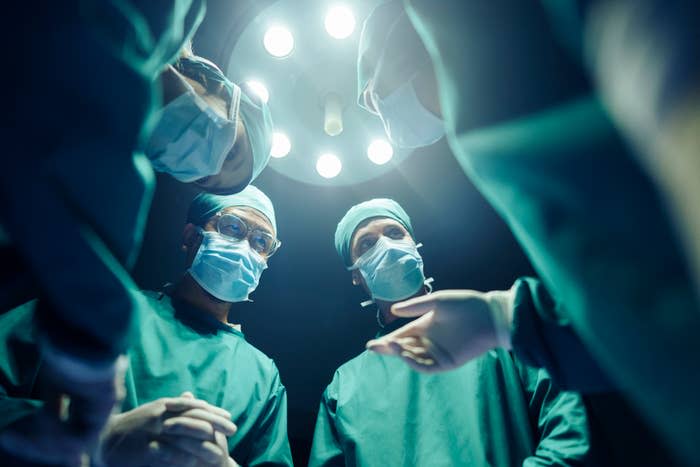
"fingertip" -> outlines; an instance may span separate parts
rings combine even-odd
[[[373,341],[369,341],[366,345],[366,349],[372,352],[379,354],[385,355],[389,355],[393,354],[393,350],[389,344],[379,341],[375,340]]]

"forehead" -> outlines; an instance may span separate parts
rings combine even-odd
[[[353,249],[359,239],[368,234],[381,234],[388,227],[398,227],[405,231],[406,231],[405,227],[395,219],[386,217],[374,217],[376,218],[371,218],[364,221],[358,226],[353,234],[351,242]]]
[[[226,214],[233,214],[244,220],[249,227],[256,228],[266,231],[274,235],[275,233],[272,225],[268,218],[258,210],[254,208],[242,206],[235,206],[233,207],[228,207],[221,210],[220,212]]]

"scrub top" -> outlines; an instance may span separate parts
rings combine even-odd
[[[481,2],[405,0],[407,12],[431,55],[438,82],[443,116],[450,146],[469,178],[502,216],[522,246],[556,304],[547,311],[528,306],[530,317],[517,317],[513,338],[516,355],[560,372],[577,372],[576,366],[567,360],[567,349],[552,345],[535,332],[518,334],[517,321],[552,320],[558,324],[570,324],[595,359],[614,383],[691,463],[696,460],[697,425],[700,415],[698,356],[700,352],[700,313],[686,265],[662,203],[600,104],[574,54],[570,54],[552,33],[549,15],[539,2]]]
[[[159,292],[144,292],[150,306],[137,312],[136,324],[139,331],[129,351],[130,366],[125,379],[127,393],[121,409],[125,411],[159,398],[176,396],[190,390],[195,396],[230,412],[239,430],[229,440],[230,456],[243,466],[291,466],[292,460],[287,434],[287,408],[286,391],[280,380],[278,371],[273,361],[247,342],[240,331],[183,304],[174,304],[168,296]],[[41,381],[41,358],[33,334],[33,306],[35,301],[0,316],[0,429],[25,415],[32,413],[42,403],[37,400],[37,381]]]
[[[501,467],[559,465],[581,465],[588,451],[588,437],[586,413],[580,398],[576,393],[559,391],[552,383],[545,370],[525,367],[504,350],[494,350],[453,371],[431,375],[415,372],[398,359],[366,351],[340,367],[325,391],[320,405],[309,466],[428,466],[432,467],[465,465]],[[386,327],[384,332],[390,332],[408,321],[400,320]]]

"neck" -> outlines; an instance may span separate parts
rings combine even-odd
[[[173,297],[182,301],[205,313],[209,314],[222,323],[228,324],[228,317],[232,303],[219,300],[214,297],[203,289],[189,274],[186,274],[175,286],[173,293]]]
[[[395,303],[399,303],[412,298],[424,295],[427,293],[426,288],[422,287],[417,293],[412,296],[399,301],[391,302],[377,300],[376,303],[379,309],[382,322],[387,325],[399,319],[400,318],[391,313],[391,308]]]

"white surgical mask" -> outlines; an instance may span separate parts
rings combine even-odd
[[[390,302],[398,301],[412,296],[420,290],[425,281],[423,269],[423,261],[417,250],[417,246],[411,241],[406,239],[395,240],[381,235],[375,245],[362,255],[349,270],[359,269],[371,293],[372,298]]]
[[[444,134],[444,125],[442,120],[424,107],[416,94],[413,84],[413,80],[409,80],[384,98],[376,98],[377,111],[383,123],[387,135],[393,143],[399,147],[408,148],[416,148],[431,145],[440,139]]]
[[[182,182],[192,182],[205,177],[218,174],[236,139],[238,112],[240,100],[240,89],[235,85],[228,118],[221,117],[196,93],[189,83],[185,83],[189,90],[181,95],[161,109],[160,118],[147,144],[145,153],[150,159],[155,170],[168,173]]]
[[[201,287],[216,298],[226,302],[239,302],[247,300],[249,295],[256,289],[262,273],[267,267],[265,260],[255,251],[251,248],[247,239],[240,241],[233,241],[227,237],[215,232],[200,230],[203,239],[191,266],[188,272]]]

